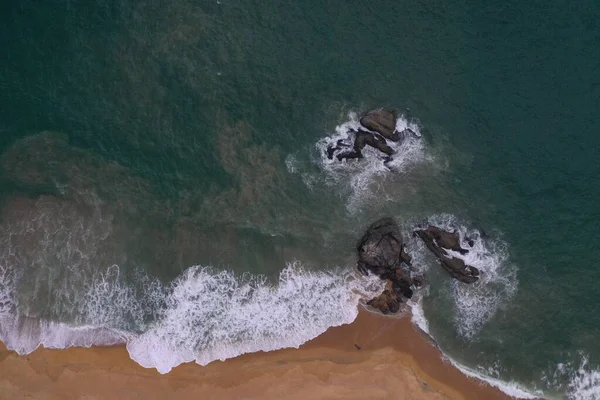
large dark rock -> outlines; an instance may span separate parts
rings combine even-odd
[[[392,218],[382,218],[371,225],[358,243],[357,248],[359,263],[359,269],[366,269],[383,278],[387,278],[403,261],[410,265],[410,258],[405,252],[402,237],[398,226]]]
[[[438,259],[445,270],[454,278],[465,283],[475,283],[479,278],[479,270],[472,266],[466,265],[462,259],[450,256],[444,249],[456,249],[456,244],[460,248],[459,239],[455,244],[454,239],[454,233],[450,233],[442,230],[439,228],[430,226],[426,228],[417,230],[414,233],[423,240],[428,248]],[[439,242],[437,238],[441,239]]]
[[[384,314],[395,313],[399,311],[401,302],[398,295],[394,289],[392,281],[388,281],[384,290],[380,295],[374,298],[367,302],[367,305],[379,310]]]
[[[368,145],[380,151],[389,157],[393,155],[395,152],[387,143],[385,139],[380,135],[362,130],[352,131],[355,136],[353,148],[352,150],[343,152],[337,155],[337,159],[340,161],[343,159],[358,159],[363,158],[362,150]],[[344,146],[338,144],[336,147],[330,146],[327,149],[328,158],[331,159],[335,151],[340,149]]]
[[[384,313],[393,313],[399,311],[399,304],[405,299],[410,299],[413,294],[412,286],[421,286],[423,282],[420,276],[415,283],[410,272],[403,264],[410,266],[411,260],[410,256],[406,253],[399,227],[392,218],[382,218],[371,225],[360,240],[357,246],[358,258],[358,269],[365,274],[369,271],[383,279],[387,280],[386,288],[381,295],[366,303]]]
[[[408,299],[412,298],[413,292],[411,286],[415,285],[412,277],[411,276],[410,272],[403,268],[396,268],[393,275],[387,279],[392,283],[392,287],[399,298],[401,296]]]
[[[392,141],[399,141],[402,135],[398,135],[396,131],[396,126],[397,116],[395,111],[389,110],[378,109],[376,110],[372,110],[366,113],[360,120],[361,124],[368,129],[380,133],[385,138]]]
[[[440,247],[458,252],[463,255],[468,253],[468,250],[462,248],[460,244],[460,237],[458,232],[448,232],[440,228],[431,225],[424,229],[427,233],[431,235],[439,247]]]

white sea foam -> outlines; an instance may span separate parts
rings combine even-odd
[[[532,393],[515,382],[506,382],[483,374],[462,365],[451,358],[445,355],[445,358],[454,366],[467,376],[481,380],[486,382],[492,386],[515,398],[530,399],[537,399],[544,395],[541,393]]]
[[[508,257],[507,245],[499,239],[489,240],[482,238],[480,232],[475,229],[469,229],[454,216],[449,214],[440,214],[429,218],[428,223],[442,228],[449,231],[455,230],[459,233],[462,247],[470,251],[464,255],[451,251],[447,251],[451,256],[460,258],[467,264],[478,268],[481,272],[480,279],[472,284],[465,284],[455,280],[449,281],[452,286],[452,295],[455,305],[455,323],[458,333],[463,337],[469,339],[478,333],[486,322],[492,318],[500,306],[506,303],[517,292],[517,267],[509,262]],[[469,245],[467,238],[473,240],[473,247]]]
[[[18,298],[16,294],[16,275],[14,271],[9,269],[4,265],[0,265],[0,339],[6,344],[9,349],[14,350],[20,354],[26,354],[34,350],[41,345],[51,348],[63,348],[72,345],[85,346],[89,340],[84,338],[94,337],[83,327],[78,329],[70,329],[64,324],[43,321],[18,314]]]
[[[570,380],[568,384],[568,390],[567,394],[569,399],[576,400],[600,400],[600,368],[596,367],[596,368],[590,366],[588,358],[584,357],[579,368],[575,372],[571,374]]]
[[[163,374],[182,363],[193,361],[203,365],[215,360],[222,360],[250,352],[267,351],[288,347],[296,347],[322,333],[330,327],[352,322],[357,316],[359,299],[375,297],[383,288],[383,284],[378,278],[357,276],[350,270],[323,271],[308,271],[298,263],[291,263],[282,271],[278,282],[272,285],[265,277],[249,275],[237,276],[227,271],[216,271],[198,266],[191,267],[170,285],[166,287],[151,279],[142,277],[137,282],[143,289],[138,291],[123,284],[119,277],[118,267],[114,266],[96,277],[85,290],[86,294],[79,301],[79,319],[70,323],[58,323],[19,314],[18,298],[14,296],[17,283],[12,273],[4,268],[0,270],[0,338],[7,346],[21,354],[29,353],[41,345],[48,348],[60,348],[125,343],[132,358],[145,367],[153,367]],[[156,320],[151,326],[144,326],[145,319],[154,312]],[[143,331],[121,330],[122,326],[144,327]]]
[[[422,303],[422,299],[418,293],[412,299],[408,301],[408,304],[411,308],[411,320],[417,327],[427,334],[430,334],[429,327],[429,323],[424,314]]]
[[[558,393],[561,399],[566,398],[570,400],[600,400],[600,366],[591,364],[588,355],[581,351],[574,354],[569,351],[562,356],[567,359],[562,362],[556,363],[556,365],[541,373],[541,380],[544,388],[553,392]]]
[[[0,309],[0,339],[10,349],[20,354],[28,354],[40,346],[48,348],[87,347],[94,345],[102,346],[123,343],[135,335],[123,327],[142,326],[140,322],[147,314],[143,306],[153,299],[152,295],[141,301],[135,290],[122,284],[118,279],[118,266],[113,266],[104,273],[99,273],[81,288],[70,293],[56,293],[57,298],[69,298],[70,312],[77,316],[70,322],[57,322],[38,317],[27,315],[27,307],[20,306],[17,291],[19,284],[19,275],[4,265],[0,265],[0,298],[2,298]],[[153,286],[144,285],[145,290]],[[158,282],[147,280],[154,284]],[[54,303],[58,303],[55,298]]]
[[[375,297],[384,288],[380,279],[355,276],[351,270],[313,271],[302,268],[299,263],[290,264],[282,271],[278,282],[271,283],[265,277],[249,275],[237,276],[232,273],[196,266],[190,268],[170,284],[163,284],[141,272],[134,276],[123,276],[120,267],[109,263],[115,252],[106,239],[114,233],[111,218],[104,215],[99,208],[78,208],[77,204],[46,197],[35,201],[19,198],[14,199],[9,212],[5,212],[0,237],[0,339],[10,348],[21,354],[29,353],[41,345],[50,348],[77,346],[106,345],[126,342],[132,358],[144,365],[166,372],[180,363],[194,360],[201,364],[232,357],[248,352],[298,346],[320,334],[330,327],[351,322],[356,317],[359,299]]]
[[[379,279],[358,277],[349,271],[327,271],[311,272],[294,263],[289,265],[282,271],[277,285],[271,285],[262,278],[249,276],[243,279],[236,278],[233,274],[223,271],[218,273],[199,267],[191,267],[174,284],[162,316],[153,328],[127,343],[127,348],[132,358],[145,367],[155,367],[160,373],[165,373],[175,366],[185,362],[195,361],[203,366],[215,360],[222,360],[250,352],[274,350],[287,347],[296,347],[322,333],[330,327],[352,322],[357,316],[359,299],[379,294],[383,288]]]

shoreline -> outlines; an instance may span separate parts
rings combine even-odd
[[[31,397],[43,399],[163,398],[196,399],[199,395],[207,399],[273,399],[277,398],[358,399],[511,399],[505,393],[483,381],[468,377],[446,360],[430,338],[420,331],[411,321],[409,312],[395,318],[370,312],[360,306],[358,318],[352,323],[330,328],[323,334],[305,343],[299,348],[247,354],[223,361],[215,361],[206,366],[190,363],[178,366],[169,373],[161,376],[156,370],[143,368],[129,357],[124,345],[109,347],[73,348],[56,350],[40,348],[28,355],[20,356],[0,345],[0,398],[17,398]]]

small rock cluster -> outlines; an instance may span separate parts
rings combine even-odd
[[[402,140],[406,134],[417,134],[409,128],[399,132],[396,129],[397,113],[392,110],[377,109],[367,112],[360,120],[361,125],[367,130],[360,129],[357,131],[353,130],[348,132],[354,134],[354,142],[351,150],[347,150],[341,151],[346,147],[351,147],[342,140],[339,140],[336,145],[329,145],[326,151],[329,159],[333,159],[334,154],[339,161],[345,159],[358,159],[363,158],[362,150],[367,145],[377,149],[386,155],[385,162],[391,161],[395,151],[387,143],[387,141],[397,142]]]

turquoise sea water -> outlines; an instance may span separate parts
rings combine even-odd
[[[250,2],[173,0],[128,2],[10,1],[0,7],[0,225],[0,339],[23,354],[42,344],[51,347],[126,342],[133,360],[164,372],[184,361],[205,363],[247,352],[301,344],[332,326],[353,320],[359,299],[377,292],[379,283],[358,279],[353,273],[355,242],[371,221],[387,215],[397,218],[409,242],[409,250],[428,278],[429,287],[420,293],[413,307],[423,311],[429,332],[448,356],[473,372],[505,382],[505,387],[556,398],[600,399],[600,294],[594,256],[600,242],[599,215],[600,5],[596,2],[371,2],[357,1]],[[342,136],[361,113],[376,107],[393,107],[401,113],[400,126],[410,125],[422,135],[402,143],[390,171],[374,153],[358,163],[330,163],[321,153],[326,141]],[[410,237],[411,227],[425,220],[467,232],[486,231],[469,260],[484,271],[482,282],[470,287],[451,282],[419,242]]]

